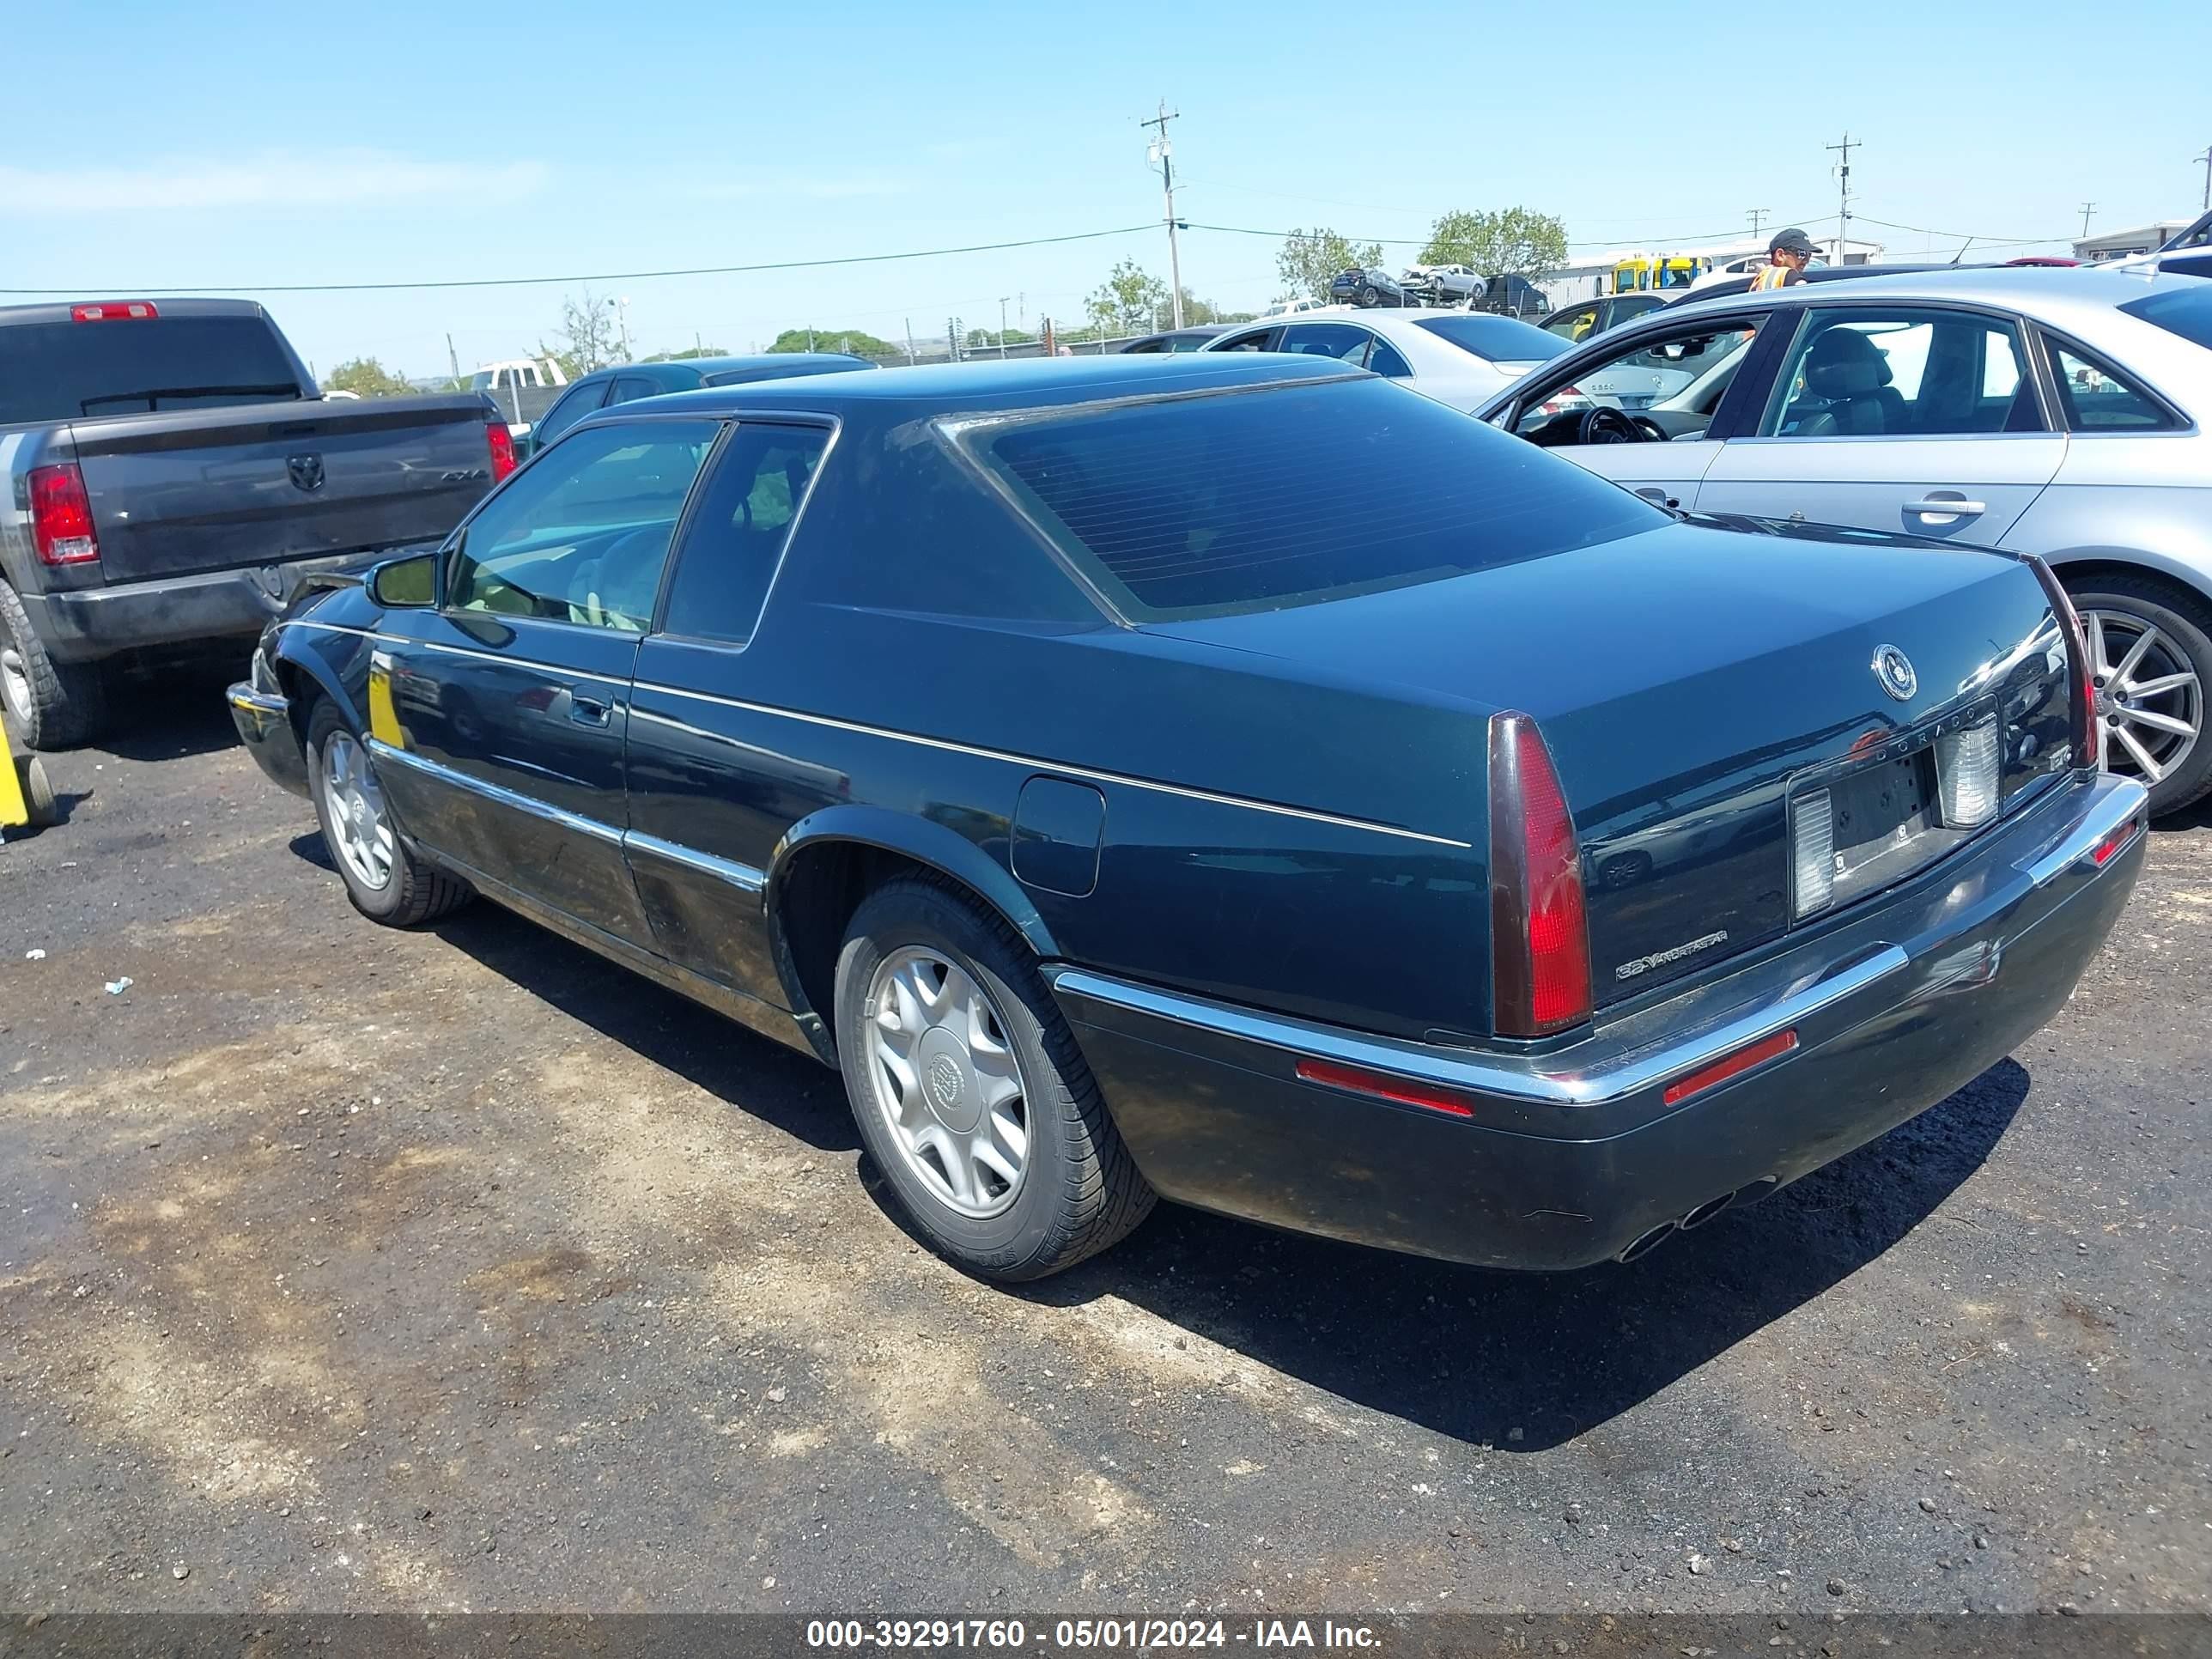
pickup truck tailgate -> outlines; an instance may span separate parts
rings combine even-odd
[[[282,562],[441,538],[491,485],[485,404],[472,397],[431,397],[255,404],[71,423],[69,441],[91,499],[104,578],[111,583]]]

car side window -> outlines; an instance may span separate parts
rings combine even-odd
[[[563,394],[537,424],[532,435],[537,447],[543,447],[554,441],[584,416],[603,406],[611,383],[600,381],[575,386]]]
[[[1878,312],[1855,310],[1814,313],[1794,343],[1759,429],[1759,435],[1806,438],[1941,435],[2042,429],[2042,422],[2017,329],[2008,319],[1943,312]]]
[[[1364,328],[1344,323],[1305,323],[1285,328],[1280,349],[1286,352],[1334,357],[1354,366],[1364,366],[1373,336]]]
[[[587,429],[520,473],[465,526],[453,556],[445,591],[448,609],[549,619],[641,633],[649,623],[674,526],[700,467],[720,431],[719,422],[640,421]]]
[[[2104,361],[2045,337],[2061,410],[2069,430],[2079,433],[2155,430],[2171,428],[2174,423],[2164,408]]]
[[[718,458],[684,536],[672,581],[661,630],[668,634],[744,645],[752,635],[811,479],[830,440],[826,428],[742,422]]]
[[[1599,303],[1590,303],[1556,313],[1544,321],[1540,326],[1572,342],[1578,342],[1586,337],[1595,329],[1600,312]]]
[[[1267,350],[1269,342],[1278,331],[1273,326],[1233,337],[1224,343],[1212,349],[1218,350],[1261,351]]]
[[[1525,404],[1514,430],[1529,436],[1564,414],[1580,415],[1594,406],[1662,414],[1657,423],[1674,437],[1700,430],[1717,408],[1758,331],[1749,320],[1732,319],[1723,324],[1683,328],[1644,340],[1610,356],[1585,362],[1569,374],[1566,382],[1540,392]]]
[[[1409,379],[1413,377],[1413,371],[1401,353],[1389,342],[1378,336],[1375,337],[1366,366],[1375,373],[1392,379]]]
[[[609,406],[661,394],[665,389],[649,378],[641,376],[620,376],[614,380],[608,401]]]

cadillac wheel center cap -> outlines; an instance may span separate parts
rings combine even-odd
[[[949,1130],[963,1134],[974,1129],[981,1115],[979,1091],[972,1085],[970,1070],[958,1052],[957,1038],[939,1026],[926,1032],[917,1053],[919,1079],[930,1113]]]
[[[1883,644],[1877,648],[1871,666],[1884,691],[1893,699],[1901,702],[1909,701],[1917,690],[1917,674],[1911,661],[1900,649],[1892,644]]]

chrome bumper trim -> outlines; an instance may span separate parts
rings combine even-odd
[[[2032,860],[2017,866],[2036,887],[2043,887],[2094,852],[2105,839],[2138,815],[2147,817],[2148,791],[2136,781],[2107,775],[2098,781],[2093,800],[2082,816],[2055,846]]]
[[[1508,1066],[1449,1049],[1370,1037],[1320,1024],[1260,1013],[1076,970],[1062,970],[1052,981],[1057,992],[1300,1055],[1322,1058],[1461,1092],[1504,1097],[1538,1105],[1590,1106],[1621,1099],[1705,1065],[1777,1030],[1804,1021],[1905,969],[1910,959],[1903,948],[1892,945],[1786,996],[1683,1041],[1626,1054],[1602,1066],[1555,1072]]]
[[[285,718],[289,714],[289,700],[280,694],[266,693],[253,690],[249,684],[242,682],[231,685],[227,693],[228,702],[234,708],[267,718]]]

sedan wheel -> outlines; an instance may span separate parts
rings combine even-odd
[[[322,749],[322,784],[335,837],[334,850],[356,881],[372,891],[381,891],[390,884],[396,841],[381,791],[368,765],[364,750],[349,732],[333,732]]]
[[[366,746],[332,702],[318,702],[310,715],[306,748],[313,799],[326,844],[355,908],[371,919],[394,927],[409,927],[434,919],[466,902],[472,891],[464,881],[420,857],[400,836]]]
[[[2160,782],[2188,763],[2202,736],[2204,690],[2199,676],[2175,641],[2147,619],[2124,612],[2092,608],[2081,617],[2088,637],[2098,715],[2104,723],[2104,755],[2106,769],[2136,776],[2149,786]]]

